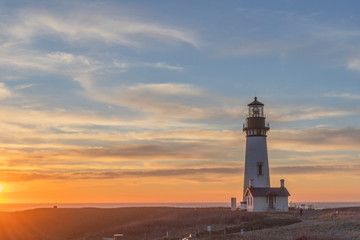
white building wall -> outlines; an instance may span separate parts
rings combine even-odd
[[[246,154],[245,158],[244,179],[243,193],[244,195],[246,190],[249,186],[249,180],[253,178],[253,187],[270,187],[269,167],[268,160],[267,144],[266,137],[262,136],[253,136],[246,138]],[[257,165],[258,163],[262,163],[262,170],[263,174],[258,176],[258,172]],[[243,201],[246,201],[245,196]]]
[[[246,196],[247,198],[247,202],[248,202],[247,207],[247,211],[250,212],[265,212],[270,210],[269,207],[269,201],[268,197],[256,197],[249,201],[248,197],[249,198],[251,198],[251,197],[250,193]],[[288,210],[288,197],[275,197],[274,200],[273,204],[274,208],[273,210],[281,212],[287,212]]]
[[[254,200],[254,207],[253,211],[256,212],[263,212],[268,210],[268,206],[267,197],[255,197]]]
[[[267,211],[268,207],[268,206],[267,202],[266,197],[254,197],[256,198],[252,198],[252,205],[247,204],[247,211],[250,212],[263,212]]]
[[[288,210],[288,197],[276,197],[276,203],[274,205],[277,211],[283,212],[287,212]]]

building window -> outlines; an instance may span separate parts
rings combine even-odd
[[[251,196],[248,196],[247,199],[247,204],[248,206],[252,206],[252,200]]]
[[[263,175],[263,163],[262,162],[258,162],[257,165],[257,174],[259,175]]]

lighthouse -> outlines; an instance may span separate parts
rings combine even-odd
[[[269,165],[268,161],[267,142],[267,133],[269,130],[269,124],[265,122],[264,108],[264,104],[258,101],[256,96],[253,102],[248,104],[248,114],[246,120],[246,122],[243,127],[243,130],[246,134],[246,151],[245,160],[244,177],[243,196],[250,185],[250,183],[252,187],[262,187],[260,188],[270,187]],[[244,203],[246,200],[244,196]]]
[[[244,174],[243,201],[241,204],[241,208],[246,209],[251,212],[278,211],[288,212],[288,198],[290,194],[284,184],[285,179],[280,179],[280,187],[270,187],[270,180],[267,147],[267,133],[269,130],[269,124],[265,122],[264,108],[264,104],[258,101],[255,96],[253,103],[248,104],[248,114],[243,129],[246,134],[246,148]]]

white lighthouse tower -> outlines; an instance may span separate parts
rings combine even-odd
[[[280,187],[270,187],[269,165],[268,160],[266,135],[269,130],[269,124],[265,122],[264,105],[255,98],[248,106],[248,114],[246,122],[243,127],[243,131],[246,132],[246,150],[244,175],[243,201],[241,204],[241,208],[246,209],[251,212],[277,211],[286,212],[288,211],[288,198],[290,194],[284,184],[284,179],[280,179]]]
[[[268,161],[267,144],[266,135],[269,130],[269,124],[265,122],[264,108],[264,104],[258,101],[256,96],[253,101],[248,106],[248,114],[246,122],[243,127],[243,131],[246,132],[246,154],[245,158],[244,179],[243,194],[244,198],[243,200],[245,203],[246,199],[244,195],[248,187],[263,188],[270,188],[269,164]]]

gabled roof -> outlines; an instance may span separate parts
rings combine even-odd
[[[254,101],[247,105],[250,106],[257,105],[260,106],[258,105],[263,106],[264,106],[264,104],[258,101],[257,102],[257,97],[254,97]]]
[[[249,189],[248,187],[244,195],[245,197],[249,191],[252,197],[263,197],[273,194],[280,197],[286,197],[290,196],[290,194],[286,188],[278,187],[277,188],[271,187],[273,188],[268,187],[262,188],[254,187],[250,187]]]

